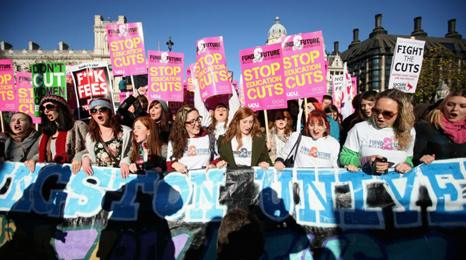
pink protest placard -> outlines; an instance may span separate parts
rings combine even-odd
[[[353,92],[353,97],[357,95],[357,77],[351,77],[352,88]]]
[[[16,98],[15,107],[16,107],[15,111],[23,112],[31,116],[33,120],[33,123],[37,123],[37,124],[41,123],[40,117],[34,117],[34,101],[32,83],[32,74],[28,72],[16,72]]]
[[[283,57],[286,91],[288,100],[301,98],[314,97],[321,97],[327,93],[326,76],[327,70],[324,49],[324,42],[321,30],[316,32],[295,34],[287,36],[282,43],[284,57]]]
[[[143,32],[142,23],[130,23],[124,24],[111,23],[106,24],[107,38],[112,66],[113,74],[118,76],[122,75],[125,76],[147,74]]]
[[[332,92],[333,102],[336,107],[341,111],[342,104],[344,101],[344,96],[345,80],[345,76],[343,75],[333,75],[332,78]]]
[[[14,84],[14,71],[12,61],[11,59],[0,59],[0,93],[1,111],[15,111],[16,109],[15,105],[16,105],[15,97]]]
[[[261,46],[240,51],[240,59],[243,84],[242,88],[245,105],[255,111],[261,110],[287,108],[287,101],[284,83],[284,74],[281,43],[271,45]]]
[[[149,100],[160,99],[173,102],[183,102],[184,95],[183,88],[184,53],[149,51],[148,76],[148,96]]]
[[[188,68],[187,67],[186,76],[186,80],[185,80],[187,91],[192,92],[194,92],[193,78],[194,76],[194,65],[196,64],[190,64]]]
[[[347,117],[354,112],[354,109],[352,105],[352,101],[356,95],[357,93],[355,84],[353,84],[353,78],[350,74],[346,72],[345,78],[344,81],[344,87],[341,100],[340,107],[340,112],[342,115],[343,119]],[[343,70],[346,71],[346,69]]]
[[[194,75],[198,82],[202,99],[204,102],[208,98],[216,95],[231,94],[231,83],[228,78],[228,70],[226,64],[226,57],[224,52],[223,37],[214,37],[201,39],[197,43],[197,49],[196,62],[194,68]]]

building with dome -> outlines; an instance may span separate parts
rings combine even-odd
[[[282,37],[283,37],[287,35],[287,31],[285,27],[280,23],[280,18],[277,16],[274,23],[270,28],[268,32],[268,38],[266,42],[267,45],[277,43],[281,41]]]

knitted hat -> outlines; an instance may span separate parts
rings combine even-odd
[[[168,105],[166,101],[160,99],[156,99],[157,102],[159,102],[162,108],[165,112],[166,112],[170,111],[168,109]]]
[[[41,99],[40,106],[47,102],[52,102],[60,104],[66,107],[68,106],[67,102],[63,97],[56,95],[46,95]]]
[[[92,109],[96,107],[96,106],[105,107],[111,110],[113,110],[113,107],[110,101],[110,100],[103,98],[97,98],[92,100],[89,105],[89,109]]]

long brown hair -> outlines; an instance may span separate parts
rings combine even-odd
[[[249,108],[245,107],[241,107],[235,114],[222,140],[222,143],[225,144],[232,140],[235,137],[238,143],[238,149],[242,147],[242,134],[240,128],[240,120],[241,120],[250,116],[253,116],[253,126],[251,130],[251,136],[261,136],[262,134],[260,128],[260,124],[255,113]]]
[[[289,136],[291,133],[293,129],[293,120],[290,113],[286,110],[282,109],[278,110],[273,111],[272,118],[272,122],[270,122],[269,127],[270,130],[274,130],[275,128],[275,121],[278,120],[283,119],[287,119],[287,121],[284,132],[285,136]]]
[[[208,127],[208,132],[211,133],[215,133],[216,129],[217,122],[218,122],[216,118],[215,117],[215,111],[218,107],[222,107],[226,108],[227,112],[226,113],[226,119],[224,123],[224,128],[226,128],[228,123],[229,109],[226,105],[220,104],[218,104],[214,110],[211,123]]]
[[[149,155],[154,155],[161,156],[161,144],[152,119],[148,116],[141,116],[136,119],[133,124],[133,130],[134,128],[134,124],[138,121],[139,121],[150,131],[150,135],[148,137],[147,143],[149,151]],[[131,162],[136,162],[138,158],[139,155],[138,150],[138,146],[139,144],[137,143],[135,138],[132,138],[132,145],[130,157]]]
[[[149,113],[151,109],[158,104],[160,104],[161,108],[161,112],[160,119],[157,121],[154,122],[158,125],[158,130],[163,131],[169,132],[170,130],[170,123],[171,117],[169,112],[165,110],[159,100],[153,100],[150,104],[148,110]]]
[[[118,116],[114,115],[113,111],[109,108],[109,126],[110,128],[111,126],[114,137],[117,137],[122,131],[122,127]],[[96,121],[91,117],[89,124],[89,132],[88,132],[90,136],[92,141],[96,142],[100,142],[102,141],[100,128]]]
[[[189,105],[184,105],[177,111],[175,121],[174,119],[172,130],[171,130],[169,139],[172,143],[173,153],[172,157],[176,159],[182,158],[186,147],[188,143],[189,135],[186,129],[185,125],[187,116],[190,112],[195,111],[199,113],[197,109]],[[167,159],[172,160],[171,157]],[[202,127],[201,130],[202,133]]]

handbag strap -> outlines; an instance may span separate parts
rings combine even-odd
[[[289,159],[291,157],[292,153],[294,157],[293,157],[295,160],[299,144],[301,140],[302,134],[300,133],[297,140],[293,146],[291,150],[287,156],[285,160],[285,161]],[[294,153],[293,151],[294,149]]]

